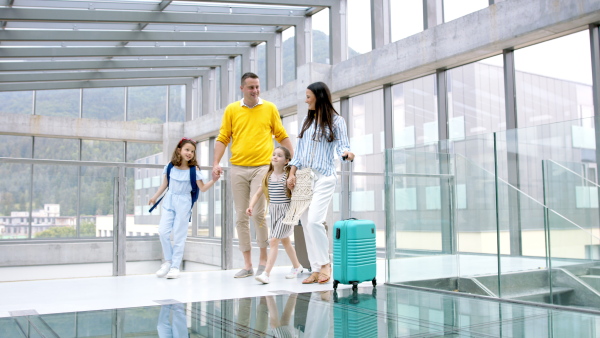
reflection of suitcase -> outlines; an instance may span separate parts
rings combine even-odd
[[[356,290],[341,290],[339,298],[337,291],[334,291],[334,325],[335,337],[359,337],[361,338],[378,337],[378,315],[376,290],[374,287],[372,293],[368,294],[364,293],[360,293]],[[352,295],[347,295],[350,291]]]
[[[333,249],[334,253],[333,266],[333,288],[336,289],[339,283],[353,285],[353,291],[357,288],[358,283],[365,281],[371,281],[374,287],[376,284],[376,243],[375,224],[369,220],[358,220],[353,218],[348,220],[338,221],[334,224],[333,235]]]
[[[300,263],[305,270],[312,271],[311,267],[310,262],[308,258],[305,239],[303,230],[300,220],[298,225],[294,226],[294,245],[297,257]],[[324,223],[325,228],[327,232],[327,225],[328,224]]]

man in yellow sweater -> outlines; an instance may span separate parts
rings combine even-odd
[[[263,100],[259,97],[260,91],[260,82],[257,75],[249,72],[242,75],[240,88],[243,94],[243,99],[230,104],[226,108],[223,116],[219,134],[215,143],[213,166],[213,172],[219,176],[223,171],[219,164],[231,140],[231,183],[236,213],[236,226],[239,242],[239,247],[243,254],[245,267],[236,274],[234,278],[242,278],[254,275],[251,257],[251,244],[249,218],[245,211],[253,194],[261,187],[261,182],[268,169],[274,148],[273,137],[292,152],[292,144],[282,124],[280,115],[274,103]],[[256,274],[260,275],[265,268],[267,257],[268,226],[264,218],[265,202],[262,198],[254,207],[254,212],[252,218],[260,251],[259,267]]]

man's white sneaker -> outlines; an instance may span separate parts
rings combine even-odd
[[[181,271],[177,268],[171,268],[166,276],[167,279],[174,279],[179,278],[180,272]]]
[[[290,273],[285,276],[287,279],[291,279],[296,278],[298,274],[303,272],[303,268],[301,265],[297,268],[293,268],[293,266],[290,272]]]
[[[170,262],[166,262],[162,264],[160,268],[156,273],[157,277],[159,277],[161,278],[166,276],[170,270],[171,264]]]
[[[270,281],[269,275],[268,277],[266,274],[266,272],[263,272],[262,274],[255,276],[255,279],[260,282],[264,284],[268,284]]]

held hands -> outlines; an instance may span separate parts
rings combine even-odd
[[[212,172],[211,171],[212,177],[213,182],[217,182],[220,178],[220,174],[215,174],[214,168]]]
[[[252,212],[253,208],[252,207],[248,207],[250,208],[247,208],[246,213],[248,216],[252,216]]]
[[[295,186],[296,182],[296,178],[294,174],[290,174],[287,180],[287,187],[291,190],[293,190]]]
[[[353,162],[354,158],[355,158],[355,154],[351,152],[347,151],[346,151],[342,154],[342,158],[343,160]]]
[[[213,165],[212,176],[213,174],[213,180],[215,180],[215,181],[218,180],[223,172],[222,168],[221,166],[217,164],[218,165]],[[215,179],[215,175],[216,175],[216,179]]]

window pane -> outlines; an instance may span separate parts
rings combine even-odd
[[[360,54],[366,53],[372,51],[371,32],[371,13],[370,0],[353,0],[347,2],[347,24],[348,46],[348,59]]]
[[[154,155],[161,153],[162,154],[162,144],[143,143],[127,142],[127,162],[131,163],[134,162],[138,163],[161,164],[162,162],[160,156],[157,157],[150,162],[137,162],[141,159]]]
[[[262,90],[266,90],[268,88],[267,83],[266,52],[266,44],[267,43],[263,42],[256,47],[257,67],[257,74],[260,79],[260,86]]]
[[[354,97],[349,100],[349,121],[347,121],[352,152],[356,155],[353,165],[354,171],[361,172],[375,172],[382,173],[384,170],[384,151],[385,147],[384,143],[383,100],[383,89]]]
[[[42,137],[34,137],[34,158],[39,159],[71,160],[79,160],[79,139],[44,138]]]
[[[35,108],[35,114],[38,115],[72,117],[79,118],[80,98],[80,89],[66,89],[64,90],[40,90],[36,91]]]
[[[0,101],[2,104],[0,108],[0,112],[4,113],[23,114],[32,114],[33,110],[33,91],[16,91],[14,92],[0,92]]]
[[[298,122],[298,116],[299,115],[295,114],[294,115],[290,115],[285,117],[282,119],[282,123],[288,135],[293,146],[296,146],[297,142],[297,137],[299,129]]]
[[[489,0],[467,0],[469,1],[461,0],[443,0],[444,12],[444,21],[448,22],[458,18],[474,12],[480,10],[489,6]]]
[[[118,174],[118,169],[114,167],[84,167],[80,167],[81,177],[81,188],[79,204],[80,212],[80,216],[79,237],[111,237],[113,228],[114,188],[114,179]]]
[[[330,60],[329,38],[330,34],[329,27],[329,9],[327,8],[312,16],[312,61],[320,63],[329,64]]]
[[[215,99],[215,109],[220,109],[221,107],[221,94],[222,96],[221,89],[221,80],[222,82],[221,75],[221,67],[217,67],[216,66],[214,75],[215,79],[216,92]]]
[[[0,135],[0,157],[28,158],[32,158],[32,142],[33,138],[30,136],[22,136],[4,135]]]
[[[82,117],[106,120],[123,121],[124,119],[125,103],[125,89],[121,87],[116,88],[89,88],[83,89],[83,96]]]
[[[492,58],[469,64],[449,70],[447,73],[449,133],[449,138],[455,140],[463,139],[467,136],[479,134],[487,134],[505,129],[504,74],[503,76],[502,56],[497,56]]]
[[[81,159],[84,161],[92,161],[115,162],[124,162],[124,143],[121,141],[109,141],[87,140],[82,140],[82,150]]]
[[[291,27],[282,32],[282,36],[283,44],[282,42],[283,66],[283,84],[292,81],[296,78],[295,36],[295,27]]]
[[[593,116],[592,78],[590,44],[589,32],[587,30],[514,51],[515,56],[518,126],[520,128],[537,125],[571,120],[589,117]]]
[[[142,123],[164,123],[166,115],[166,94],[167,86],[151,86],[147,87],[129,87],[128,91],[127,114],[127,121],[136,121]]]
[[[32,237],[37,238],[53,238],[76,237],[76,228],[78,192],[78,167],[74,166],[42,165],[34,165],[33,178],[32,233]]]
[[[394,147],[413,147],[417,145],[429,144],[438,140],[437,115],[437,105],[435,76],[431,75],[393,86],[393,115]]]
[[[424,24],[423,23],[423,0],[390,0],[391,22],[391,36],[392,42],[396,41],[423,31]]]
[[[3,216],[0,225],[0,239],[6,239],[29,238],[29,214],[31,183],[31,165],[16,164],[8,163],[0,163],[0,215]]]
[[[186,85],[170,85],[169,88],[169,122],[185,122],[186,118]]]

